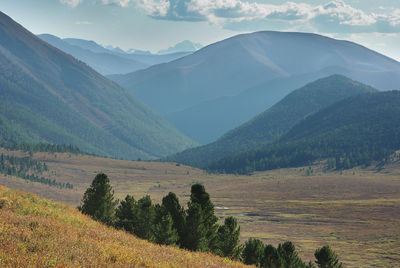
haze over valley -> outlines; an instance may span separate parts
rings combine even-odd
[[[297,0],[290,2],[278,0],[267,3],[260,0],[198,1],[62,0],[53,2],[20,0],[11,2],[0,0],[0,266],[84,267],[88,266],[133,267],[299,267],[303,268],[384,267],[400,266],[400,147],[400,52],[396,40],[400,41],[400,7],[397,1],[384,2],[343,0],[323,1]]]

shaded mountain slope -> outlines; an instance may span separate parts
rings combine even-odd
[[[0,90],[1,131],[6,134],[2,135],[1,142],[34,142],[38,141],[61,144],[71,144],[79,147],[84,151],[121,158],[152,158],[161,156],[187,148],[192,145],[192,141],[182,134],[135,98],[127,91],[94,71],[85,64],[42,41],[4,14],[0,12]]]
[[[196,140],[203,142],[213,142],[220,134],[224,133],[266,109],[271,101],[282,98],[286,94],[279,94],[278,88],[287,93],[317,79],[334,74],[340,74],[382,90],[394,90],[400,82],[400,63],[364,47],[351,42],[338,40],[314,34],[277,32],[256,32],[256,33],[240,35],[209,45],[190,55],[166,64],[157,65],[147,69],[124,75],[111,76],[112,79],[132,91],[138,98],[173,122],[180,130],[194,139],[197,131],[192,131],[194,117],[199,123],[197,129],[211,129],[220,123],[221,128],[211,136],[206,134]],[[254,86],[260,88],[260,96],[252,95]],[[208,120],[210,116],[209,110],[210,106],[216,109],[212,119]],[[284,84],[287,78],[296,78],[291,85]],[[229,118],[239,118],[244,115],[242,120],[233,120]],[[262,99],[266,104],[260,108]],[[273,88],[268,85],[274,83]],[[247,102],[243,103],[244,98]]]
[[[274,141],[306,116],[338,101],[357,94],[377,91],[377,90],[342,76],[338,75],[328,77],[318,80],[294,91],[273,106],[249,121],[238,127],[230,131],[214,142],[210,144],[186,150],[171,157],[168,159],[199,167],[204,167],[208,164],[222,158],[247,151],[259,148]]]
[[[201,144],[207,144],[213,142],[230,130],[244,123],[256,115],[271,107],[291,92],[294,88],[298,88],[305,85],[311,81],[315,81],[322,76],[323,72],[305,75],[295,76],[289,78],[277,79],[263,83],[248,89],[238,95],[221,97],[214,100],[206,101],[184,110],[166,115],[165,118],[187,135]],[[328,76],[331,72],[327,72]]]
[[[389,91],[391,92],[368,93],[351,97],[333,104],[307,117],[296,125],[277,142],[262,149],[250,151],[245,153],[222,159],[208,166],[209,170],[232,173],[248,173],[253,171],[289,167],[303,166],[321,159],[330,159],[330,168],[349,168],[360,165],[368,165],[375,161],[383,161],[400,148],[400,138],[398,134],[400,130],[400,91]]]

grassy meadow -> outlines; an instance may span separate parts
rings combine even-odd
[[[149,193],[156,203],[170,191],[175,192],[179,197],[183,205],[189,200],[190,188],[193,183],[200,182],[204,184],[216,207],[216,213],[220,217],[231,215],[238,218],[241,228],[241,242],[252,236],[274,245],[289,240],[294,242],[303,260],[313,260],[313,254],[316,248],[329,244],[338,254],[345,267],[400,267],[400,193],[400,165],[398,161],[380,170],[372,169],[354,169],[341,172],[324,172],[320,166],[307,167],[294,169],[285,169],[256,173],[250,176],[221,175],[207,174],[198,169],[172,163],[126,161],[88,156],[86,155],[35,153],[34,158],[46,163],[50,169],[43,176],[74,184],[74,189],[60,189],[7,176],[0,176],[0,184],[8,187],[36,193],[42,196],[74,206],[78,205],[85,190],[98,172],[105,172],[109,177],[117,197],[122,199],[127,194],[132,194],[137,199]],[[3,152],[21,156],[22,152]]]

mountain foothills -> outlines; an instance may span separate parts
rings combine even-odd
[[[132,53],[128,53],[120,49],[114,48],[107,49],[93,41],[71,38],[62,39],[49,34],[40,34],[38,37],[55,47],[72,56],[84,62],[94,69],[98,72],[104,75],[129,73],[137,70],[144,69],[152,65],[171,61],[187,55],[194,51],[175,51],[170,53],[166,53],[162,55],[154,54],[134,50]]]
[[[4,14],[0,13],[0,120],[1,128],[0,143],[3,147],[11,143],[34,143],[41,142],[59,144],[70,144],[78,147],[83,151],[108,156],[131,159],[142,158],[152,158],[170,154],[192,146],[193,142],[135,98],[127,91],[99,74],[83,63],[53,47],[38,38]]]
[[[209,164],[219,159],[259,148],[273,142],[289,130],[306,116],[345,98],[363,93],[372,92],[378,92],[373,88],[352,80],[340,75],[334,75],[329,77],[320,79],[294,91],[270,108],[244,124],[230,131],[214,142],[206,145],[190,149],[167,158],[169,160],[176,161],[193,166],[204,168]]]
[[[335,74],[340,74],[382,90],[395,90],[400,82],[400,63],[387,57],[352,42],[337,40],[315,34],[266,31],[240,35],[209,45],[187,56],[168,63],[153,66],[147,69],[124,75],[109,76],[110,78],[127,88],[145,103],[163,115],[183,132],[203,144],[215,141],[219,136],[236,127],[268,108],[292,91],[308,83],[320,78]]]
[[[388,91],[390,92],[367,93],[342,100],[306,117],[292,128],[276,142],[261,149],[255,150],[221,159],[209,165],[208,169],[212,171],[235,173],[247,173],[260,170],[265,170],[288,167],[297,167],[311,164],[317,160],[328,159],[327,169],[345,169],[357,166],[369,166],[373,161],[384,163],[394,153],[400,149],[400,138],[398,134],[400,130],[400,91]]]

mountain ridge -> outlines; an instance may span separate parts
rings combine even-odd
[[[354,96],[336,102],[306,117],[295,125],[276,142],[263,148],[224,158],[210,164],[208,168],[213,171],[233,173],[243,173],[280,168],[310,165],[316,161],[328,160],[327,169],[346,169],[358,166],[368,166],[374,163],[385,163],[393,153],[400,149],[400,140],[397,134],[400,130],[400,91],[372,92]]]
[[[148,108],[124,89],[96,72],[87,65],[64,52],[50,45],[28,31],[5,14],[0,12],[0,33],[2,37],[0,41],[0,68],[1,72],[0,79],[2,98],[0,103],[3,119],[2,130],[8,133],[7,139],[0,142],[45,142],[61,144],[69,144],[77,146],[83,151],[109,156],[134,159],[139,158],[154,158],[193,144],[190,140]]]
[[[298,122],[306,116],[345,98],[355,95],[368,92],[378,92],[373,88],[365,85],[340,75],[335,75],[317,80],[289,93],[288,95],[271,107],[240,126],[226,133],[214,142],[203,146],[192,148],[169,157],[167,159],[198,167],[205,167],[208,163],[213,162],[219,159],[261,147],[273,142],[286,132]]]
[[[153,66],[147,69],[124,75],[108,76],[129,90],[146,104],[160,113],[187,135],[204,144],[214,141],[223,133],[238,126],[241,122],[246,121],[268,107],[268,99],[273,98],[279,100],[285,96],[278,91],[288,93],[305,84],[329,75],[340,74],[382,90],[394,90],[400,82],[400,63],[390,58],[352,42],[334,39],[320,35],[305,33],[294,33],[265,31],[235,36],[204,47],[192,54],[171,62]],[[221,129],[211,135],[203,134],[199,137],[191,131],[193,124],[192,117],[199,121],[198,129],[211,129],[220,123]],[[207,108],[215,107],[216,111],[211,121]],[[253,96],[250,89],[258,86],[260,95]],[[285,85],[283,81],[294,78],[292,85]],[[242,119],[238,120],[230,120],[227,116]],[[268,84],[274,81],[275,85],[271,88]],[[266,105],[262,107],[261,100],[265,100]],[[222,112],[230,110],[230,115]],[[247,99],[247,103],[243,103],[243,99]]]

